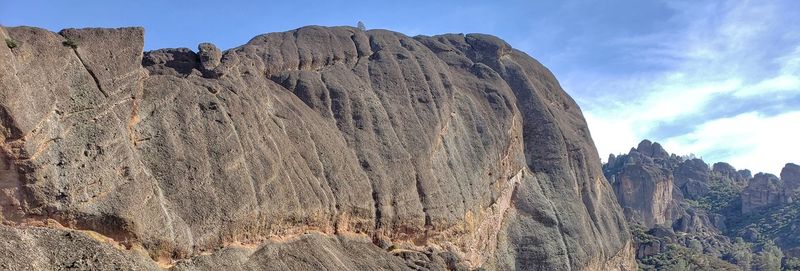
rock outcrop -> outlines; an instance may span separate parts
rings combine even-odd
[[[611,183],[635,236],[637,257],[643,269],[727,269],[727,265],[739,263],[737,258],[753,252],[750,247],[772,241],[786,251],[797,251],[800,244],[796,232],[800,224],[800,214],[796,200],[799,192],[797,187],[800,166],[790,163],[785,166],[779,178],[771,174],[759,173],[752,177],[750,170],[737,170],[729,164],[722,162],[716,163],[710,168],[704,161],[693,156],[679,156],[667,153],[659,144],[645,140],[627,154],[609,156],[608,163],[604,165],[604,174]],[[668,260],[679,260],[694,262],[690,267],[670,264]],[[742,238],[738,245],[734,242],[737,238]],[[713,267],[706,264],[716,262]]]
[[[658,225],[670,224],[674,219],[676,206],[673,194],[675,189],[674,178],[670,169],[666,164],[669,156],[658,143],[654,144],[647,140],[643,140],[636,149],[631,149],[627,155],[610,156],[609,162],[605,167],[605,173],[613,188],[626,217],[630,221],[639,223],[648,228]]]
[[[744,214],[750,213],[759,209],[774,207],[791,203],[797,200],[800,189],[800,166],[792,163],[787,163],[782,170],[779,177],[771,174],[763,173],[756,174],[741,193],[741,209]]]
[[[784,183],[786,190],[791,194],[795,194],[800,191],[800,165],[795,164],[791,163],[787,163],[782,170],[780,174],[781,179]]]
[[[737,170],[729,164],[724,162],[718,162],[713,165],[712,170],[713,173],[724,178],[726,178],[733,181],[737,184],[745,184],[753,177],[750,171],[745,169],[743,170]]]
[[[30,27],[0,28],[0,37],[16,41],[16,48],[0,47],[0,177],[1,234],[13,241],[0,245],[3,265],[13,269],[105,268],[111,266],[142,270],[169,267],[179,270],[252,269],[408,270],[419,269],[634,270],[634,251],[620,207],[601,170],[600,162],[581,111],[544,66],[495,37],[477,34],[409,37],[385,30],[362,31],[348,27],[306,27],[292,31],[259,35],[243,46],[224,51],[204,42],[196,52],[183,48],[143,52],[143,28],[100,29],[67,29],[57,33]],[[50,254],[50,250],[68,244],[72,249]]]
[[[709,254],[719,257],[722,250],[729,246],[729,240],[720,233],[725,227],[725,219],[721,216],[698,207],[688,201],[699,200],[711,192],[712,176],[717,182],[721,174],[740,175],[734,168],[726,164],[719,164],[714,167],[722,173],[711,170],[703,160],[691,157],[687,158],[668,153],[659,143],[644,140],[626,154],[609,157],[609,162],[604,165],[604,173],[611,184],[624,211],[626,218],[634,227],[638,260],[651,259],[662,253],[674,255],[673,246],[689,247],[691,245],[710,251]],[[644,261],[643,268],[660,268],[647,265],[652,262]]]
[[[728,164],[716,163],[713,170],[700,158],[684,158],[667,152],[659,143],[644,140],[626,154],[616,156],[610,154],[608,163],[604,165],[604,173],[611,184],[629,222],[640,225],[648,229],[660,226],[668,226],[679,232],[717,231],[716,225],[724,225],[723,221],[687,204],[687,200],[698,200],[709,194],[712,177],[717,181],[732,182],[742,178],[742,174]]]
[[[674,185],[681,190],[682,194],[685,198],[694,200],[706,195],[709,191],[709,185],[708,187],[710,171],[709,166],[701,159],[693,158],[695,159],[689,159],[683,162],[674,170],[673,175],[675,179]]]
[[[746,214],[758,209],[777,206],[791,201],[783,183],[777,176],[766,173],[757,173],[747,186],[741,193],[742,208],[742,213]]]

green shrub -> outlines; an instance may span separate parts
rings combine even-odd
[[[758,253],[754,259],[754,269],[758,270],[767,271],[781,271],[781,262],[784,255],[779,247],[776,246],[773,242],[769,241],[764,246],[761,252]]]
[[[784,270],[800,270],[800,257],[792,257],[787,259],[785,263]]]
[[[691,240],[690,240],[688,248],[689,247],[693,252],[698,253],[703,253],[703,245],[699,240],[693,239]]]
[[[69,39],[61,43],[65,46],[66,46],[70,47],[74,49],[78,47],[78,44],[74,41]]]
[[[13,49],[17,47],[18,47],[18,45],[17,41],[14,40],[9,38],[6,38],[5,41],[8,48]]]
[[[746,271],[752,270],[751,269],[753,258],[753,253],[751,249],[751,245],[743,240],[741,237],[737,237],[734,242],[729,252],[728,256],[732,262],[738,266],[741,270]]]
[[[668,244],[665,250],[655,255],[637,259],[639,263],[640,270],[667,270],[671,271],[699,270],[737,270],[737,267],[718,258],[700,253],[695,250],[687,248],[677,244]]]

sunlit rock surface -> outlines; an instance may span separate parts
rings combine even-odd
[[[56,33],[32,27],[0,28],[0,37],[16,41],[17,48],[0,47],[0,137],[2,144],[0,195],[3,269],[58,269],[73,266],[97,270],[112,266],[141,270],[172,267],[178,270],[256,269],[327,270],[413,269],[628,270],[635,269],[634,252],[622,212],[600,166],[600,162],[581,111],[548,70],[532,58],[494,37],[476,34],[408,37],[395,32],[338,27],[306,27],[293,31],[260,35],[240,47],[221,51],[212,44],[200,44],[197,52],[183,48],[143,52],[143,28],[69,29]],[[49,253],[66,245],[70,250]]]

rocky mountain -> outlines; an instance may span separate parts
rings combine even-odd
[[[244,45],[223,51],[205,42],[195,51],[185,48],[143,51],[143,28],[66,29],[56,33],[33,27],[0,28],[6,46],[0,46],[0,206],[2,210],[0,269],[25,270],[83,269],[174,270],[471,270],[635,270],[633,242],[610,183],[606,181],[582,112],[543,65],[497,38],[481,34],[408,37],[388,30],[363,31],[352,27],[309,27],[257,36]],[[650,225],[670,222],[678,213],[658,204]],[[641,190],[666,191],[664,184]],[[671,204],[668,190],[658,201]]]
[[[780,178],[772,174],[760,173],[753,176],[749,170],[737,170],[729,164],[721,162],[710,166],[701,159],[690,156],[681,156],[670,154],[658,143],[645,140],[626,154],[610,156],[603,169],[632,228],[637,245],[637,258],[642,269],[759,270],[776,270],[758,265],[754,259],[766,260],[769,253],[781,255],[776,258],[778,269],[782,263],[787,271],[800,267],[800,250],[800,237],[796,234],[800,228],[800,206],[796,203],[800,195],[800,188],[797,184],[800,171],[800,166],[790,163],[783,168]]]

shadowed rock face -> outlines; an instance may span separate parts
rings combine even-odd
[[[794,194],[795,193],[800,192],[800,166],[792,163],[787,163],[782,170],[780,174],[780,179],[785,183],[786,189],[790,193]]]
[[[780,177],[771,174],[763,173],[756,174],[741,193],[741,197],[742,203],[741,210],[743,214],[751,213],[760,209],[791,203],[800,197],[800,166],[792,163],[787,163],[781,171]]]
[[[775,175],[764,173],[757,173],[747,186],[741,193],[742,205],[742,213],[746,214],[758,209],[768,207],[775,206],[789,202],[790,198],[788,192],[784,186],[784,182]]]
[[[257,36],[245,45],[222,52],[211,44],[201,44],[197,53],[187,49],[162,49],[143,53],[143,29],[69,29],[54,33],[33,27],[0,28],[0,36],[18,41],[18,48],[0,48],[0,137],[2,144],[0,194],[4,225],[0,234],[12,236],[0,251],[46,250],[65,242],[55,234],[75,234],[74,250],[35,261],[4,257],[10,267],[63,268],[66,262],[98,253],[108,256],[88,269],[124,261],[132,269],[154,269],[167,265],[179,270],[232,269],[435,269],[620,270],[635,269],[632,247],[622,213],[600,167],[599,159],[579,108],[543,65],[495,37],[480,34],[408,37],[391,31],[314,27]]]
[[[689,159],[680,164],[674,171],[673,175],[675,179],[675,185],[681,190],[684,197],[688,199],[698,199],[709,192],[709,188],[708,186],[710,170],[707,164],[701,159],[693,158],[695,159]]]

